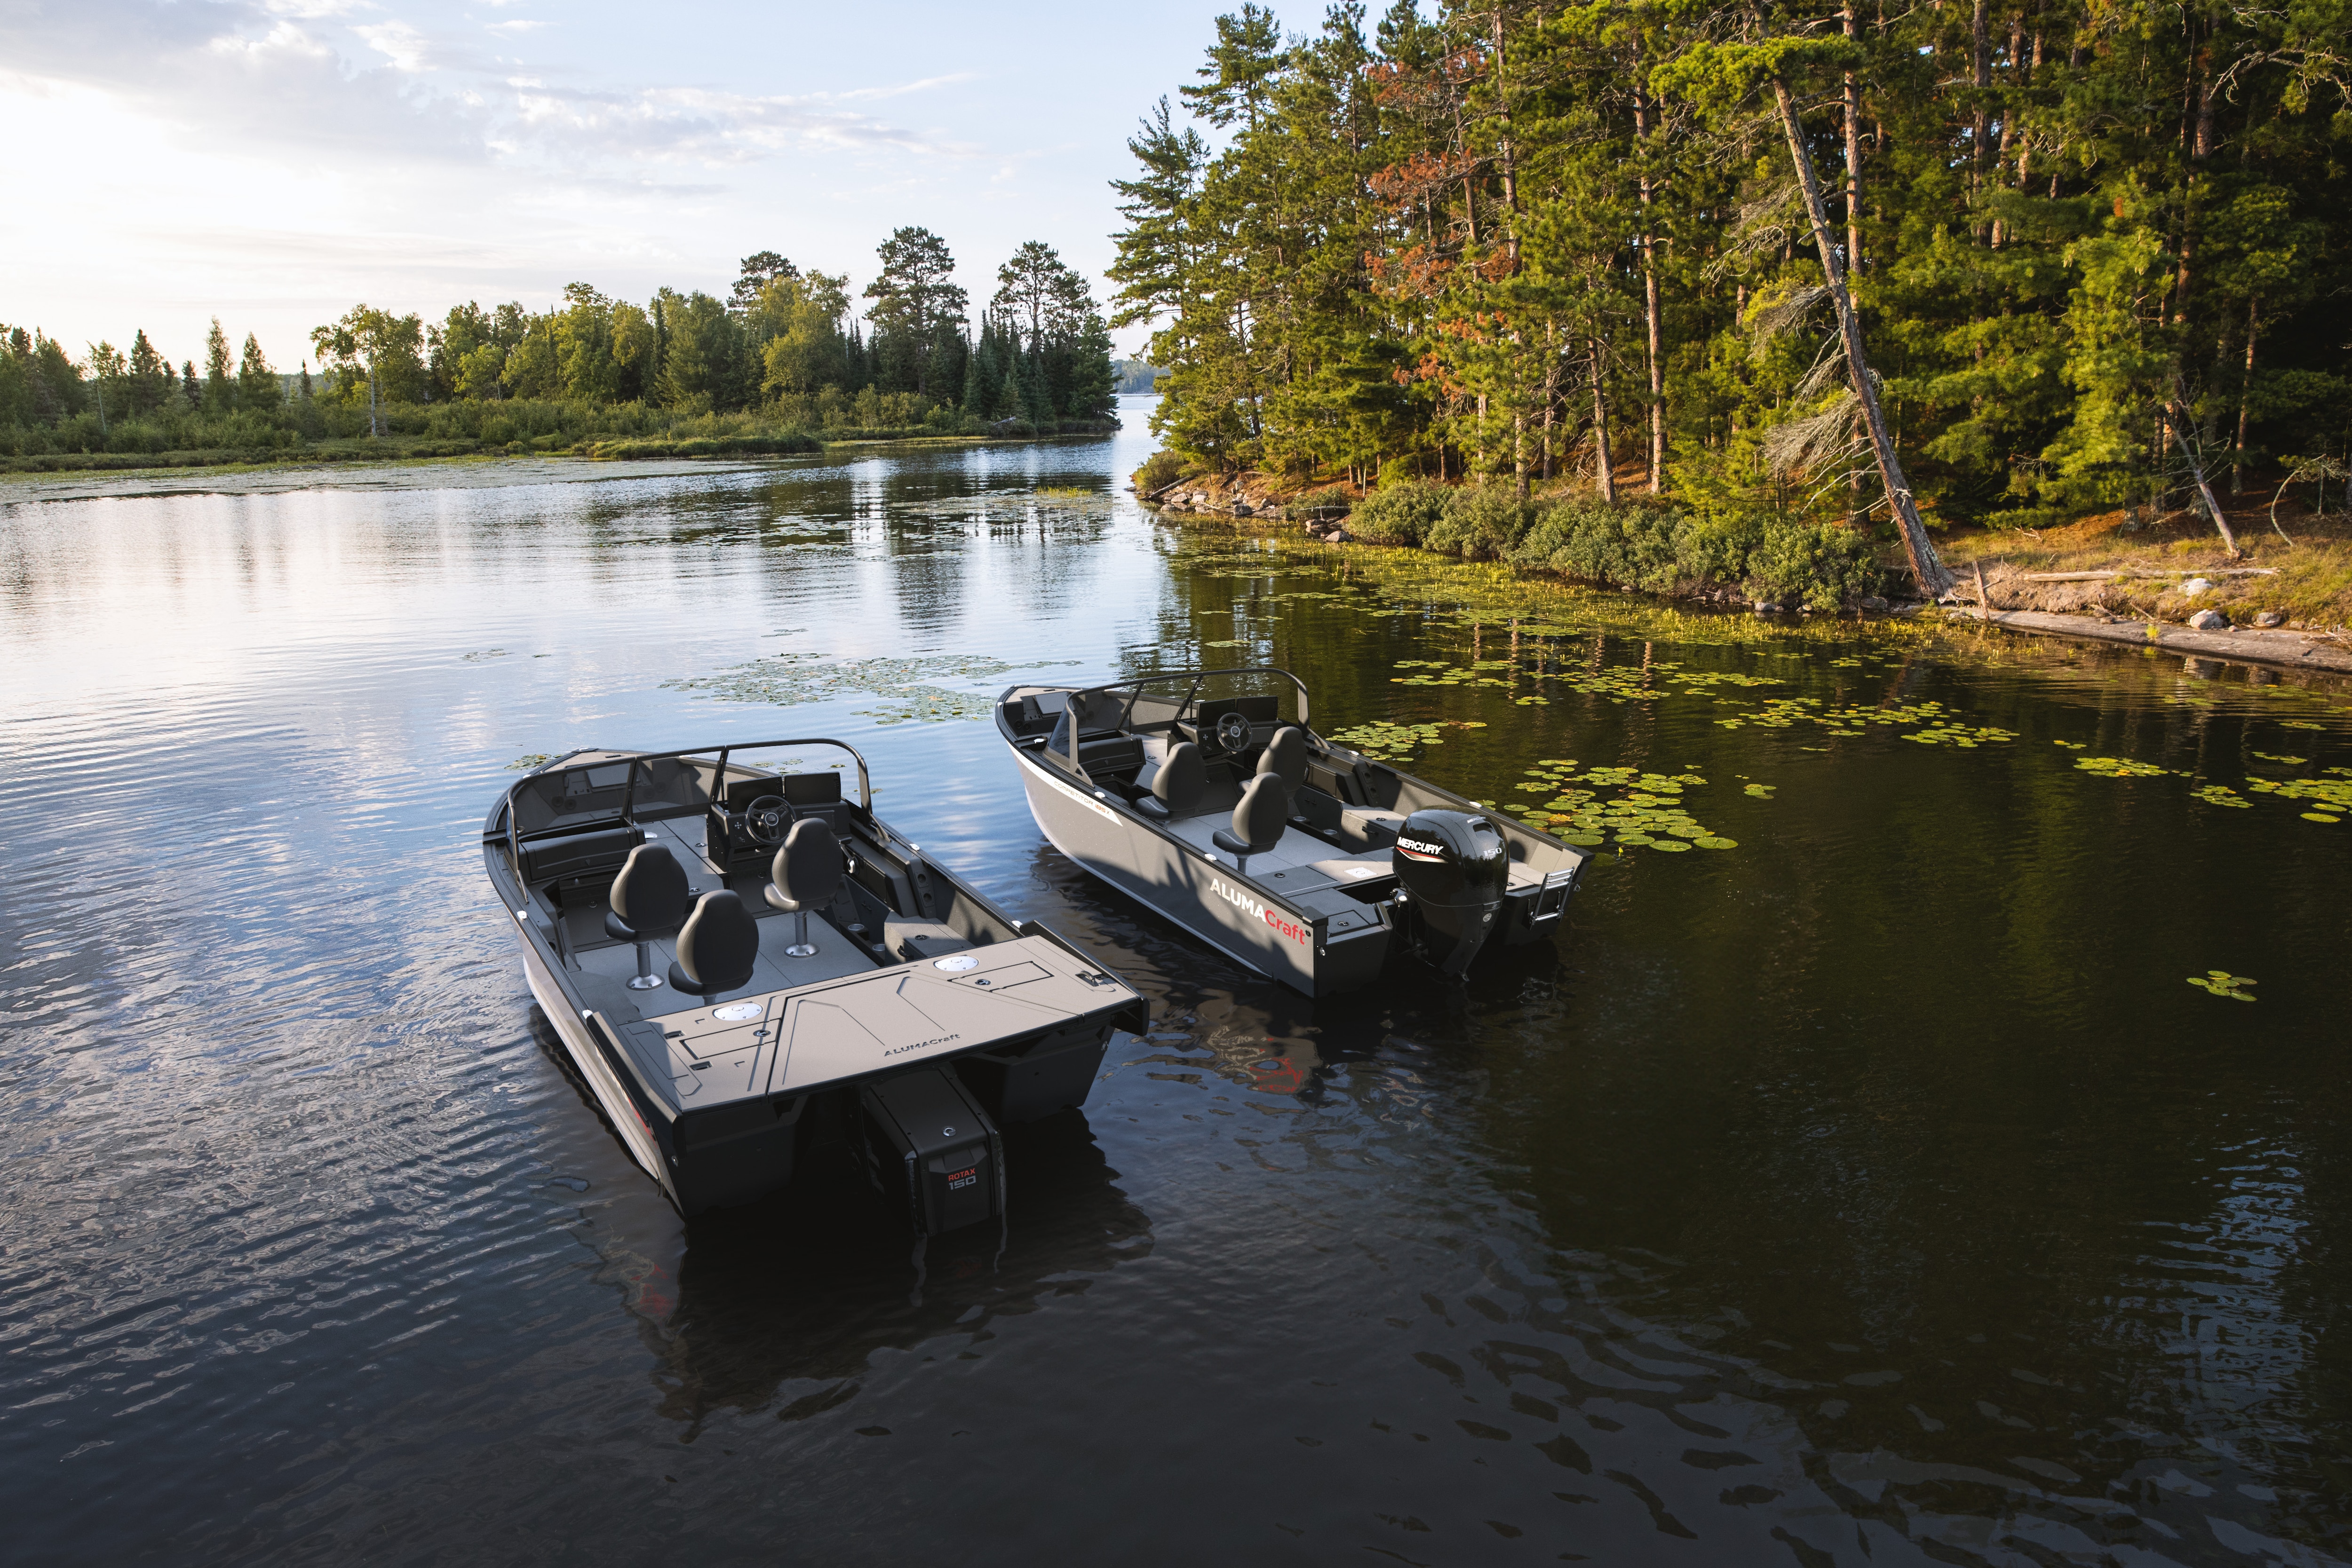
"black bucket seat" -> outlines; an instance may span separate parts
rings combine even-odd
[[[845,873],[845,858],[838,841],[829,826],[810,817],[796,822],[771,864],[771,883],[765,890],[765,900],[775,909],[796,915],[795,941],[785,951],[789,956],[808,957],[819,951],[808,939],[808,910],[829,905],[839,891]]]
[[[627,982],[629,988],[641,990],[657,988],[663,981],[652,972],[652,939],[676,930],[686,917],[691,892],[687,874],[667,846],[642,843],[631,851],[610,887],[604,925],[607,936],[636,945],[637,975]]]
[[[1274,776],[1281,780],[1286,802],[1295,800],[1306,780],[1308,755],[1308,745],[1305,732],[1296,726],[1286,726],[1277,729],[1262,750],[1255,771],[1257,776]]]
[[[1206,766],[1196,745],[1181,740],[1170,747],[1151,781],[1149,793],[1136,800],[1136,808],[1148,817],[1163,821],[1192,815],[1207,788]]]
[[[1245,873],[1248,856],[1271,850],[1280,841],[1289,813],[1287,799],[1279,776],[1264,772],[1252,779],[1232,815],[1232,831],[1219,828],[1212,832],[1213,845],[1235,856],[1236,869]]]
[[[751,980],[758,955],[759,938],[756,920],[733,891],[717,890],[702,894],[678,934],[676,945],[677,958],[668,968],[669,985],[682,992],[705,998],[744,988]]]

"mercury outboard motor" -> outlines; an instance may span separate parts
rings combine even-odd
[[[1441,809],[1414,811],[1405,821],[1392,848],[1392,863],[1406,906],[1404,926],[1422,956],[1447,977],[1458,976],[1466,968],[1494,928],[1506,896],[1509,861],[1504,837],[1486,817]]]

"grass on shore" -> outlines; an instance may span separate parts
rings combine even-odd
[[[1937,541],[1943,556],[1962,580],[1961,594],[1974,599],[1974,567],[1981,562],[1994,607],[2179,621],[2201,609],[2220,610],[2237,626],[2249,626],[2263,612],[2284,615],[2291,627],[2337,632],[2352,625],[2352,516],[2337,509],[2318,517],[2288,501],[2278,507],[2279,532],[2271,526],[2267,497],[2226,508],[2244,559],[2229,559],[2217,532],[2200,514],[2182,510],[2135,527],[2120,510],[2082,518],[2063,528],[2032,531],[1959,530]],[[2129,574],[2091,582],[2035,580],[2030,574],[2097,571]],[[2214,586],[2192,597],[2180,593],[2181,584],[2200,573]],[[2251,570],[2275,575],[2216,575]]]

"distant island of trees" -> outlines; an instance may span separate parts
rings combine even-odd
[[[908,226],[884,241],[860,321],[845,277],[802,270],[773,250],[746,257],[728,298],[662,288],[643,307],[575,282],[552,308],[460,304],[436,323],[361,304],[310,334],[319,371],[282,376],[249,332],[238,352],[215,318],[203,356],[174,366],[139,329],[127,350],[99,341],[78,358],[38,329],[0,327],[0,455],[20,467],[81,466],[107,457],[216,459],[389,435],[412,451],[580,447],[610,455],[675,450],[793,450],[812,444],[811,434],[1053,434],[1114,430],[1117,383],[1108,329],[1084,281],[1045,243],[1026,242],[997,270],[998,287],[973,331],[967,291],[950,281],[955,261],[940,235]]]

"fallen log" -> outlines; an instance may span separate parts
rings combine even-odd
[[[2040,581],[2091,581],[2138,577],[2235,577],[2278,574],[2278,569],[2175,569],[2140,570],[2125,569],[2117,570],[2020,574],[2022,580]]]
[[[2301,633],[2263,631],[2198,632],[2163,622],[2132,620],[2105,624],[2084,617],[2028,611],[1992,612],[1984,623],[2021,632],[2066,635],[2282,668],[2324,670],[2352,674],[2352,648],[2319,641]]]

